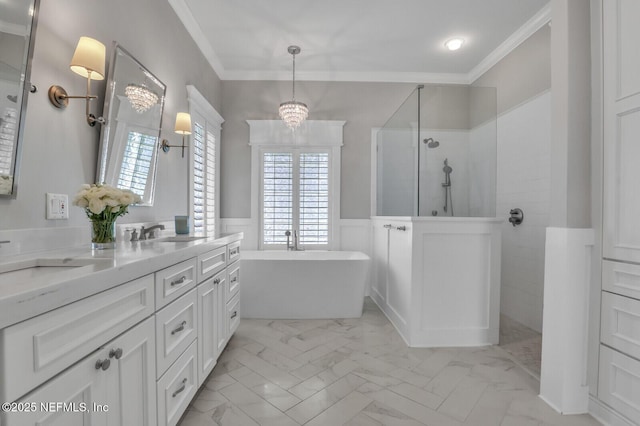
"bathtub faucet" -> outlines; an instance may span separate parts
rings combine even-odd
[[[294,242],[293,246],[293,250],[298,251],[302,251],[305,249],[303,248],[298,246],[298,234],[296,230],[294,230],[293,233],[293,242]]]
[[[290,244],[290,241],[291,231],[287,230],[285,234],[287,238],[287,250],[299,251],[303,251],[305,249],[303,248],[298,246],[298,235],[296,230],[293,231],[293,244]]]

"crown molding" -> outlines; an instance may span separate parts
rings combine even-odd
[[[551,4],[549,3],[542,8],[522,26],[486,57],[467,74],[467,83],[471,84],[485,73],[532,35],[546,24],[551,21]]]
[[[401,72],[368,72],[364,71],[344,72],[328,72],[320,71],[312,72],[296,71],[296,81],[325,81],[348,82],[378,82],[401,83],[413,83],[418,84],[422,83],[453,84],[467,84],[468,79],[466,74],[444,73],[423,73]],[[291,81],[291,72],[266,71],[226,71],[224,80],[256,81]]]
[[[409,72],[371,72],[363,71],[341,72],[322,71],[312,72],[296,71],[296,81],[386,82],[394,83],[461,84],[471,84],[547,23],[551,21],[551,4],[548,3],[523,25],[486,57],[468,73],[431,73]],[[292,77],[289,71],[284,72],[269,70],[256,70],[236,71],[226,70],[194,17],[185,0],[168,0],[178,17],[182,22],[194,41],[221,80],[256,81],[288,81]]]
[[[224,79],[225,70],[220,60],[194,17],[185,0],[168,0],[178,17],[204,56],[220,79]]]

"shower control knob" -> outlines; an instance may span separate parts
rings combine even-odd
[[[510,209],[510,218],[507,220],[514,226],[522,224],[523,220],[523,212],[520,208]]]

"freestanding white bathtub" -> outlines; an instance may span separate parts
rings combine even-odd
[[[370,259],[366,254],[358,252],[334,251],[243,251],[241,260],[242,284],[241,309],[242,317],[249,318],[278,319],[307,319],[352,318],[361,317],[366,284],[369,277]]]

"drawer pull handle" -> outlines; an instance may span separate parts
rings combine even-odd
[[[174,398],[179,394],[185,390],[187,381],[187,378],[184,378],[181,383],[181,386],[177,390],[173,392],[172,397],[174,397]]]
[[[109,353],[109,358],[114,358],[114,357],[118,360],[122,357],[123,353],[123,350],[120,348],[116,349],[111,349]]]
[[[110,366],[110,361],[109,359],[106,359],[102,360],[98,360],[95,365],[95,369],[100,370],[98,369],[102,369],[104,371],[106,371]]]
[[[236,317],[237,315],[237,311],[234,311],[232,315],[229,317],[232,319]]]
[[[221,282],[220,278],[216,278],[216,280],[215,278],[213,282],[214,284],[215,285],[221,284],[219,283]]]
[[[173,281],[172,281],[170,285],[173,286],[179,285],[184,283],[186,280],[187,278],[184,274],[180,279]]]
[[[187,321],[182,321],[178,327],[173,330],[172,329],[171,335],[173,335],[184,330],[187,323]]]
[[[385,227],[383,228],[390,229],[394,227],[390,224],[386,224],[382,226]]]
[[[231,279],[231,283],[234,283],[238,281],[238,277],[237,276]]]
[[[396,227],[396,230],[402,231],[406,231],[406,226],[398,226],[400,227]]]
[[[234,249],[230,251],[230,256],[233,256],[237,254],[238,252],[238,250],[236,249]]]

